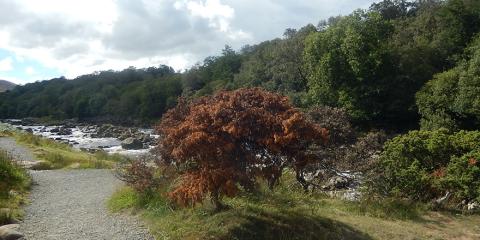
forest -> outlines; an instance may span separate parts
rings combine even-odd
[[[474,0],[422,1],[387,0],[374,4],[367,10],[357,10],[349,15],[332,17],[315,25],[310,24],[299,29],[287,29],[282,37],[250,46],[245,46],[237,51],[226,45],[220,56],[212,56],[183,72],[176,72],[169,66],[161,66],[138,69],[131,67],[121,71],[101,71],[71,79],[62,77],[28,84],[0,94],[0,118],[35,117],[53,119],[77,118],[82,119],[98,118],[150,122],[156,122],[168,108],[175,106],[178,97],[182,96],[190,99],[211,94],[222,89],[231,90],[246,87],[258,87],[288,96],[293,105],[306,110],[318,104],[345,109],[356,125],[366,128],[401,130],[415,129],[419,126],[430,129],[441,127],[460,129],[471,129],[478,127],[480,99],[478,95],[480,50],[480,3]]]

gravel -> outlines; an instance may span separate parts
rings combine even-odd
[[[122,183],[115,178],[110,170],[56,170],[54,171],[31,171],[34,182],[31,194],[31,204],[26,207],[25,219],[20,225],[19,231],[25,234],[27,240],[90,240],[94,239],[115,240],[149,240],[153,238],[135,216],[129,216],[121,214],[110,214],[106,207],[106,201]]]
[[[8,137],[0,137],[0,149],[7,151],[13,158],[17,160],[19,164],[27,168],[29,168],[34,165],[36,165],[39,161],[37,160],[29,149],[23,146],[17,144],[14,138]]]
[[[147,230],[135,216],[109,213],[106,204],[107,199],[113,194],[116,189],[122,186],[122,182],[115,178],[110,170],[91,170],[62,170],[40,171],[30,171],[33,181],[30,197],[30,204],[26,206],[24,220],[20,224],[18,231],[25,234],[25,240],[148,240],[154,240]],[[17,144],[13,138],[0,137],[0,148],[8,152],[20,163],[26,167],[30,166],[38,162],[30,149]]]

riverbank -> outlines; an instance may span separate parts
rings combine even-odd
[[[421,205],[395,200],[379,202],[351,202],[332,198],[320,193],[305,194],[291,176],[286,175],[281,180],[279,185],[275,191],[270,191],[264,182],[259,191],[251,194],[242,194],[233,198],[227,198],[223,200],[227,207],[220,212],[216,212],[208,201],[195,207],[179,208],[172,207],[164,192],[157,192],[153,194],[142,195],[129,188],[123,188],[115,193],[109,203],[110,209],[114,212],[131,212],[136,214],[140,213],[152,233],[159,239],[227,239],[272,240],[283,239],[287,240],[352,239],[405,240],[412,239],[480,239],[480,215],[464,215],[447,212],[434,212]]]
[[[111,154],[119,154],[131,157],[137,157],[143,155],[148,155],[151,150],[156,144],[158,136],[153,133],[154,129],[117,126],[112,124],[94,125],[68,121],[60,122],[56,122],[56,125],[44,124],[43,125],[37,122],[26,119],[5,119],[1,121],[4,126],[8,126],[14,130],[19,130],[67,144],[76,149],[91,152],[105,152]]]

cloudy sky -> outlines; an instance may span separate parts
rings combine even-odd
[[[202,60],[207,56],[218,54],[226,43],[237,49],[246,44],[251,44],[281,36],[286,28],[297,28],[332,16],[348,14],[358,8],[367,8],[374,0],[134,0],[0,0],[0,78],[20,84],[61,76],[70,78],[100,70],[119,70],[132,65],[139,68],[167,64],[180,71]]]

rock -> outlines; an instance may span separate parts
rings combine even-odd
[[[123,149],[132,150],[141,149],[143,148],[143,144],[142,141],[136,138],[128,138],[124,140],[121,145]]]
[[[19,226],[16,224],[12,224],[8,225],[2,226],[0,228],[0,239],[3,240],[15,240],[19,239],[24,238],[24,235],[16,231],[16,228],[17,230]]]
[[[67,128],[63,127],[59,129],[58,134],[59,135],[70,135],[72,134],[72,130],[69,128]]]
[[[13,230],[18,230],[20,226],[19,224],[10,224],[6,225],[0,226],[0,228],[7,228]]]
[[[33,130],[31,128],[28,128],[24,130],[29,133],[33,133]]]
[[[348,188],[349,182],[350,184],[350,179],[340,176],[336,176],[331,178],[330,178],[325,186],[323,186],[324,191],[325,190],[329,190],[344,189]]]
[[[54,128],[49,131],[52,133],[57,133],[61,130],[58,128]]]
[[[468,203],[467,206],[467,210],[470,212],[476,212],[480,210],[480,204],[477,202],[470,202],[472,203]]]

